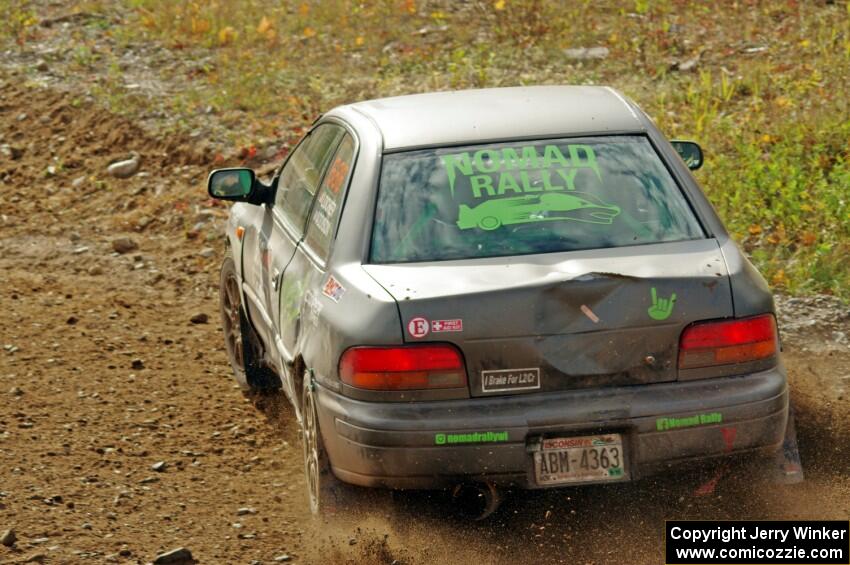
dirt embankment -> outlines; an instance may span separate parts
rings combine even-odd
[[[658,563],[664,518],[846,518],[850,510],[850,426],[846,422],[850,360],[848,310],[836,302],[782,300],[787,363],[792,379],[807,483],[777,487],[748,469],[729,471],[711,495],[693,494],[708,470],[683,472],[628,485],[537,492],[511,498],[492,522],[471,524],[448,515],[440,497],[408,495],[376,504],[358,523],[331,529],[315,525],[308,516],[303,489],[301,454],[292,418],[286,409],[256,411],[231,383],[217,315],[217,275],[222,251],[221,226],[227,210],[206,199],[202,185],[212,158],[183,139],[154,139],[126,121],[63,93],[26,88],[13,76],[0,76],[0,280],[0,328],[0,531],[13,527],[19,540],[12,548],[0,547],[0,563],[36,560],[52,563],[147,562],[165,550],[185,545],[203,563],[271,563],[285,555],[295,562],[428,563],[439,562]],[[107,176],[106,165],[132,151],[141,155],[140,171],[125,181]]]

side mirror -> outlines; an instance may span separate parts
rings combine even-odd
[[[703,153],[701,148],[697,143],[689,141],[684,141],[674,140],[670,142],[674,148],[689,169],[694,170],[699,169],[703,163]]]
[[[255,189],[256,176],[253,170],[246,168],[231,168],[227,169],[220,169],[212,171],[208,178],[208,192],[211,197],[224,200],[250,202]]]

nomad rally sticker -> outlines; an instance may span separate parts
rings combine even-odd
[[[540,368],[525,368],[521,369],[491,370],[482,371],[482,392],[496,392],[526,390],[540,389]]]

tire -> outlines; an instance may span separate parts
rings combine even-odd
[[[262,364],[263,354],[259,339],[248,320],[241,302],[241,291],[238,277],[229,248],[221,267],[219,296],[220,300],[220,311],[227,355],[236,381],[245,393],[263,395],[280,389],[280,379],[272,370]]]
[[[499,228],[502,224],[501,220],[493,216],[488,216],[481,219],[478,224],[479,228],[487,231],[491,231]]]
[[[309,370],[305,370],[302,381],[301,408],[301,431],[307,489],[308,502],[311,513],[315,516],[320,516],[337,513],[334,493],[341,485],[332,472],[329,460],[325,451],[320,431],[315,393],[311,375]]]
[[[354,519],[369,508],[375,499],[374,489],[359,487],[342,482],[334,475],[323,442],[318,416],[315,388],[312,382],[311,372],[308,368],[304,373],[301,400],[301,432],[304,457],[308,501],[311,514],[319,519],[336,523],[344,523],[348,520]]]

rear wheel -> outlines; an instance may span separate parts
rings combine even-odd
[[[479,228],[489,231],[494,230],[501,226],[501,221],[497,218],[492,216],[488,216],[481,219],[478,224]]]
[[[369,505],[381,498],[375,496],[374,490],[347,484],[337,479],[333,473],[323,442],[319,423],[315,388],[312,382],[311,371],[305,370],[303,377],[301,423],[302,444],[304,455],[308,499],[311,513],[315,516],[326,520],[331,519],[344,521],[354,518],[364,511],[368,511]]]
[[[262,363],[262,347],[245,314],[241,301],[241,292],[233,258],[229,250],[222,264],[220,280],[220,310],[224,335],[226,352],[236,380],[245,393],[263,394],[279,389],[280,381],[276,374]]]
[[[330,464],[324,449],[319,426],[315,394],[309,369],[305,371],[303,378],[301,425],[308,499],[311,513],[315,515],[321,515],[335,512],[334,488],[338,482],[331,471]]]

